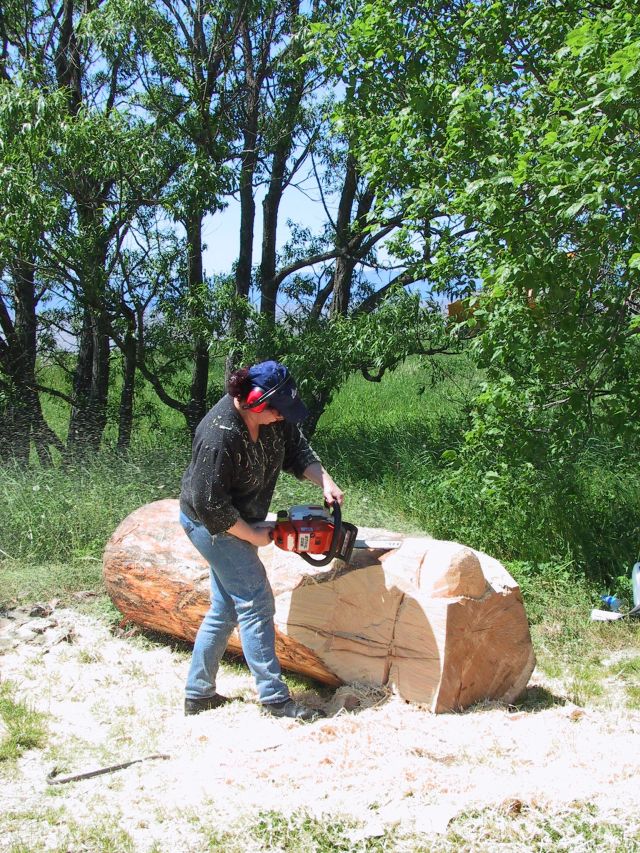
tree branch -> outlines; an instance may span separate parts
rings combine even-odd
[[[421,280],[420,277],[406,269],[404,272],[395,277],[385,285],[370,295],[354,310],[353,315],[356,316],[373,311],[383,300],[386,294],[392,289],[396,287],[405,287],[417,281]]]
[[[299,270],[304,268],[324,261],[333,259],[339,256],[346,255],[345,251],[334,247],[332,250],[305,258],[290,264],[279,272],[275,277],[275,282],[279,285],[290,275]]]

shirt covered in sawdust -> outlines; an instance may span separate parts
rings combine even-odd
[[[193,444],[192,459],[182,479],[180,509],[189,517],[201,522],[212,535],[225,531],[241,518],[248,523],[262,521],[266,517],[279,473],[283,470],[301,478],[305,469],[320,460],[308,443],[297,425],[282,421],[260,426],[258,441],[253,442],[247,428],[230,395],[226,395],[210,410],[197,427]]]

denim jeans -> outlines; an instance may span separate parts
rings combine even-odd
[[[238,625],[245,659],[256,681],[260,703],[267,704],[285,701],[290,696],[288,688],[282,679],[281,670],[275,651],[274,598],[264,567],[258,556],[257,547],[228,533],[211,536],[205,526],[180,512],[180,522],[191,542],[210,565],[211,589],[211,605],[202,622],[196,637],[186,685],[186,696],[193,699],[212,697],[216,691],[216,677],[220,661],[234,627]]]

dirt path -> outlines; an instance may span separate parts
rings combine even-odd
[[[117,826],[126,848],[138,851],[201,851],[224,832],[235,831],[235,849],[285,849],[262,846],[248,836],[244,847],[240,827],[254,825],[259,816],[273,811],[288,817],[299,813],[351,826],[353,849],[367,849],[368,841],[393,833],[395,849],[430,849],[434,839],[451,839],[451,822],[476,812],[503,821],[518,816],[517,832],[526,832],[526,814],[534,824],[577,809],[596,823],[619,826],[625,849],[632,849],[639,832],[638,787],[640,760],[640,713],[619,708],[587,711],[561,701],[536,711],[517,711],[494,705],[464,713],[435,716],[395,698],[358,687],[342,688],[329,698],[308,692],[300,698],[326,708],[330,718],[308,725],[261,716],[248,672],[242,666],[226,665],[219,679],[218,691],[244,700],[196,717],[183,717],[182,706],[188,655],[140,639],[116,637],[100,621],[60,608],[34,622],[24,614],[0,620],[0,673],[16,685],[17,695],[48,715],[47,744],[22,756],[14,769],[0,768],[0,850],[103,850],[105,828]],[[52,788],[45,779],[55,766],[64,775],[140,758],[155,753],[168,754],[170,760],[145,762],[102,776]],[[532,685],[551,689],[534,673]]]

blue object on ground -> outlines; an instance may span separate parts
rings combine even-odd
[[[614,596],[610,595],[600,595],[601,599],[605,605],[609,607],[611,611],[619,612],[621,607],[621,601]]]

